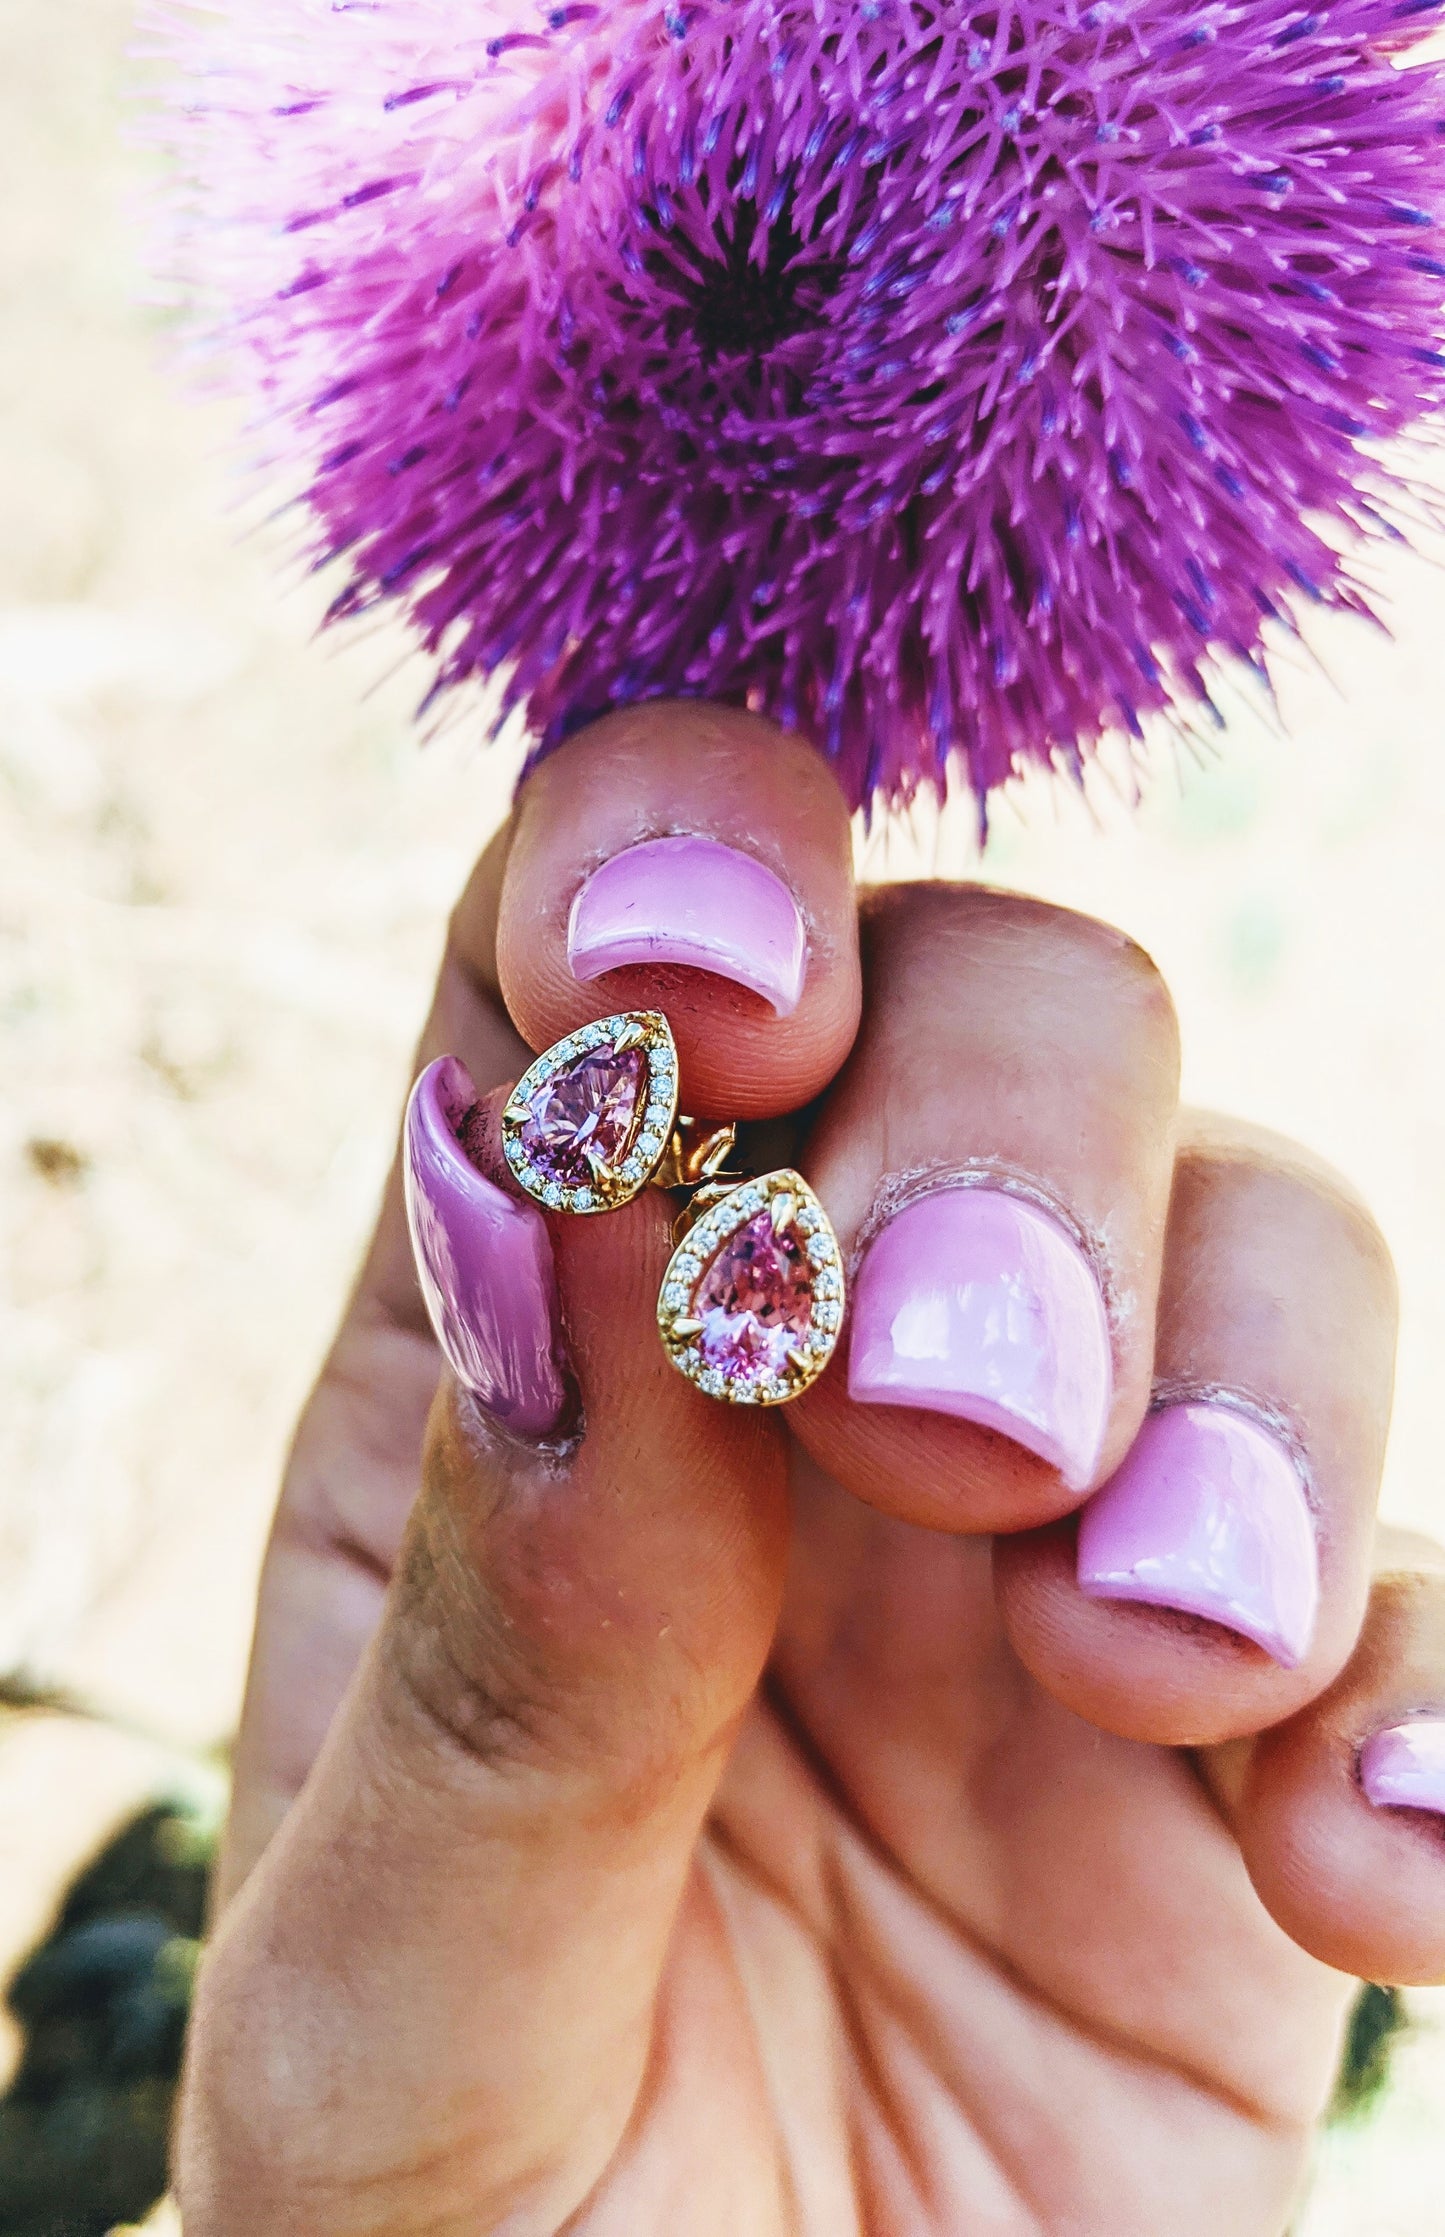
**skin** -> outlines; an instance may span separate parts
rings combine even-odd
[[[1280,2237],[1335,2064],[1352,1975],[1417,1982],[1445,1972],[1445,1847],[1438,1818],[1369,1807],[1354,1775],[1361,1740],[1405,1712],[1445,1708],[1445,1564],[1431,1547],[1376,1536],[1373,1517],[1389,1404],[1396,1298],[1386,1249],[1350,1190],[1289,1143],[1177,1110],[1178,1040],[1169,997],[1149,959],[1113,930],[1009,895],[941,884],[854,895],[844,806],[814,754],[741,714],[656,706],[610,719],[537,772],[457,909],[421,1056],[457,1053],[496,1109],[534,1049],[604,1011],[646,1003],[668,1010],[696,1103],[764,1118],[811,1106],[794,1143],[849,1252],[900,1188],[983,1162],[1028,1180],[1089,1239],[1110,1301],[1116,1390],[1098,1480],[1128,1451],[1154,1387],[1224,1387],[1286,1424],[1306,1463],[1319,1536],[1323,1605],[1312,1649],[1295,1671],[1203,1620],[1081,1597],[1072,1580],[1078,1491],[1003,1438],[942,1415],[850,1403],[844,1357],[784,1416],[717,1406],[669,1368],[653,1327],[672,1206],[652,1190],[609,1218],[550,1222],[584,1432],[546,1447],[507,1441],[444,1376],[415,1284],[395,1175],[358,1289],[299,1431],[265,1568],[217,1931],[201,1977],[179,2135],[178,2184],[189,2237],[480,2237],[944,2237]],[[671,830],[712,832],[785,870],[810,922],[809,984],[793,1017],[700,972],[632,967],[580,988],[565,967],[565,914],[586,870],[627,842]]]

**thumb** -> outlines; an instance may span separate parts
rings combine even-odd
[[[707,1400],[669,1365],[656,1334],[656,1298],[670,1249],[668,1199],[650,1190],[608,1218],[547,1218],[505,1190],[496,1132],[500,1094],[477,1104],[461,1066],[444,1059],[422,1075],[408,1114],[409,1213],[424,1286],[449,1367],[428,1423],[422,1488],[382,1621],[302,1796],[226,1919],[203,1972],[192,2036],[180,2148],[180,2201],[196,2237],[292,2231],[555,2229],[580,2205],[615,2151],[644,2082],[660,1985],[698,1834],[732,1735],[768,1652],[781,1589],[786,1537],[783,1442],[775,1420]],[[487,1386],[510,1346],[509,1386],[546,1408],[561,1376],[570,1392],[561,1432],[539,1444],[498,1424]]]

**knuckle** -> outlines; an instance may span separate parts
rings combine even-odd
[[[600,1544],[611,1505],[601,1505],[592,1530],[556,1493],[555,1480],[486,1479],[455,1423],[434,1424],[425,1485],[402,1549],[377,1648],[383,1716],[393,1728],[392,1751],[441,1793],[479,1781],[501,1781],[517,1807],[530,1806],[539,1790],[583,1816],[642,1821],[662,1806],[689,1765],[723,1747],[740,1710],[735,1687],[675,1600],[621,1585]]]
[[[435,2164],[447,2148],[382,2119],[357,2121],[358,2059],[370,2058],[353,1987],[343,1977],[314,1966],[273,1898],[236,1930],[228,1925],[202,1967],[192,2019],[172,2156],[174,2190],[187,2232],[213,2237],[288,2237],[297,2232],[387,2231],[393,2237],[435,2228]]]
[[[1445,1573],[1435,1549],[1429,1548],[1417,1565],[1405,1565],[1404,1561],[1375,1576],[1371,1586],[1368,1615],[1361,1648],[1376,1664],[1411,1663],[1419,1649],[1445,1643]],[[1429,1554],[1435,1554],[1434,1566],[1430,1565]]]
[[[309,2161],[308,2141],[318,2136],[325,2109],[327,2062],[318,2040],[314,1996],[297,2008],[294,1969],[276,1961],[270,1949],[225,1931],[201,1967],[191,2019],[174,2149],[174,2179],[188,2227],[220,2232],[233,2228],[238,2179],[245,2168],[248,2227],[267,2231],[287,2227],[287,2214],[322,2169]],[[305,2014],[308,2056],[292,2055]]]
[[[390,1698],[449,1768],[459,1762],[491,1771],[524,1767],[546,1756],[559,1713],[553,1685],[494,1602],[442,1508],[425,1500],[404,1544],[393,1588],[393,1619],[383,1628],[380,1650]]]
[[[1383,1580],[1397,1576],[1427,1581],[1445,1602],[1445,1544],[1429,1534],[1404,1526],[1382,1522],[1376,1528],[1376,1575]]]
[[[1179,1225],[1197,1230],[1205,1226],[1273,1234],[1278,1252],[1294,1254],[1350,1288],[1343,1293],[1366,1300],[1393,1319],[1398,1281],[1390,1248],[1367,1202],[1347,1179],[1305,1146],[1262,1127],[1212,1114],[1192,1114],[1176,1160],[1175,1205]]]
[[[960,881],[928,880],[876,888],[864,899],[863,914],[872,946],[888,960],[897,950],[944,951],[951,962],[973,969],[1026,973],[1033,983],[1055,978],[1072,992],[1133,1009],[1172,1035],[1177,1032],[1176,1014],[1167,983],[1151,955],[1126,932],[1101,920],[1018,893]]]

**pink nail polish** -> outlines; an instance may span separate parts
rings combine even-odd
[[[574,898],[568,925],[568,959],[575,976],[584,982],[627,964],[680,964],[729,979],[762,996],[779,1016],[794,1012],[801,997],[806,967],[806,934],[799,906],[786,884],[753,856],[708,837],[681,835],[638,843],[600,865]]]
[[[1368,1739],[1360,1754],[1360,1782],[1369,1801],[1379,1807],[1405,1807],[1445,1814],[1445,1718],[1422,1717],[1380,1730]]]
[[[940,1411],[998,1431],[1053,1465],[1070,1488],[1086,1487],[1097,1465],[1112,1395],[1111,1347],[1103,1298],[1088,1260],[1060,1223],[1026,1199],[989,1186],[954,1186],[914,1200],[893,1217],[871,1244],[853,1286],[849,1364],[849,1393],[856,1401]]]
[[[512,1198],[479,1172],[465,1153],[459,1134],[477,1097],[470,1075],[456,1059],[444,1056],[425,1069],[412,1091],[405,1122],[404,1184],[407,1214],[421,1288],[438,1342],[455,1374],[489,1413],[521,1436],[541,1436],[555,1426],[564,1408],[567,1390],[556,1358],[557,1302],[551,1242],[541,1212]]]
[[[1253,1640],[1285,1668],[1297,1667],[1311,1646],[1319,1599],[1318,1554],[1313,1521],[1296,1464],[1282,1443],[1238,1408],[1213,1402],[1188,1400],[1148,1416],[1125,1461],[1085,1508],[1078,1533],[1079,1588],[1089,1598],[1138,1602],[1201,1616]]]

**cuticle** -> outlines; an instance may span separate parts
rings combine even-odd
[[[570,1473],[572,1465],[585,1442],[587,1425],[580,1406],[568,1412],[566,1430],[552,1432],[534,1442],[531,1448],[543,1464],[547,1473],[553,1480],[560,1481]]]
[[[468,1430],[474,1444],[488,1450],[525,1454],[532,1463],[540,1463],[545,1473],[559,1481],[567,1474],[585,1439],[587,1426],[584,1410],[574,1380],[563,1362],[559,1362],[568,1394],[558,1426],[540,1436],[529,1436],[512,1429],[463,1383],[457,1386],[465,1408]]]

